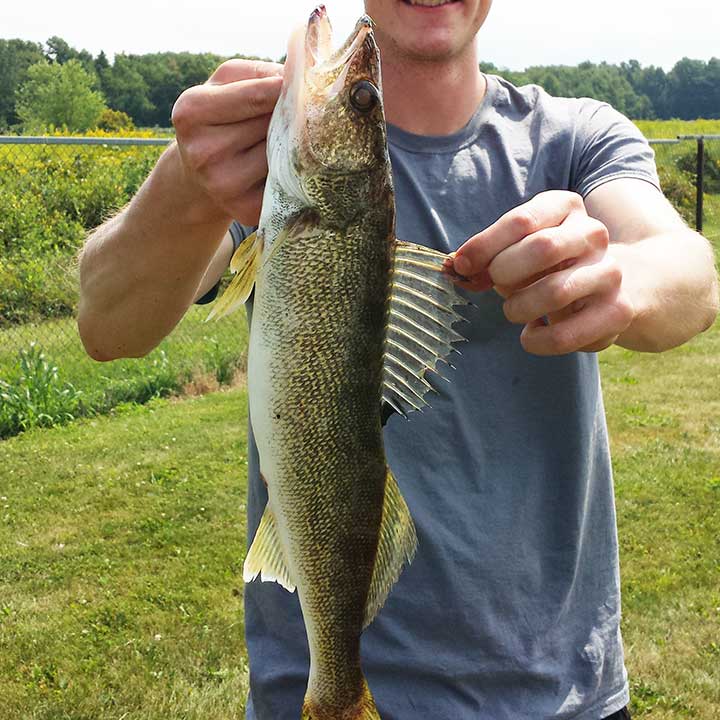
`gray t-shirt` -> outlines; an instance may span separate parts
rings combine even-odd
[[[420,542],[415,561],[403,571],[386,604],[362,637],[363,667],[383,720],[405,720],[415,717],[443,720],[599,720],[622,708],[629,700],[620,633],[620,598],[617,539],[610,457],[596,355],[579,353],[546,359],[525,353],[518,340],[522,328],[505,320],[500,299],[493,291],[474,295],[461,332],[468,337],[448,374],[453,383],[440,382],[430,410],[406,419],[393,415],[385,429],[386,456],[415,520]],[[658,186],[652,151],[635,126],[609,106],[590,99],[553,99],[536,86],[517,88],[495,76],[488,76],[488,94],[466,127],[449,137],[415,136],[390,125],[389,140],[396,194],[398,238],[450,252],[506,212],[544,190],[567,189],[584,195],[613,178],[637,177]],[[297,597],[275,584],[255,581],[245,588],[245,617],[251,688],[247,716],[252,720],[298,720],[308,677],[308,650]],[[251,437],[249,465],[248,534],[252,540],[266,502],[266,491],[259,477],[257,451]]]

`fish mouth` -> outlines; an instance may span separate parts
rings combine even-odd
[[[324,72],[329,72],[347,64],[368,39],[374,45],[373,29],[374,25],[372,19],[367,15],[363,15],[357,22],[354,30],[342,46],[334,52],[332,48],[332,27],[325,6],[320,4],[310,15],[306,34],[305,63],[306,70],[313,69]]]

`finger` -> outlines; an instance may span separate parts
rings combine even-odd
[[[559,226],[540,230],[501,251],[492,261],[488,268],[494,284],[509,287],[522,287],[553,269],[565,264],[569,261],[583,258],[606,250],[609,242],[608,231],[604,224],[599,221],[582,214],[573,214]]]
[[[492,289],[492,282],[489,278],[489,275],[481,273],[468,279],[464,279],[460,276],[455,275],[453,279],[456,285],[469,291],[474,292],[483,292]]]
[[[235,82],[222,85],[202,85],[193,87],[183,92],[174,105],[172,113],[172,122],[179,132],[191,130],[197,126],[231,124],[272,113],[280,95],[282,84],[282,77],[266,77]]]
[[[633,317],[633,310],[626,298],[619,293],[615,296],[598,298],[596,302],[587,304],[584,309],[559,322],[546,325],[539,319],[525,325],[520,340],[525,350],[536,355],[546,356],[561,355],[590,348],[599,348],[609,338],[616,338],[627,329]]]
[[[492,288],[492,282],[488,273],[484,271],[477,275],[469,278],[458,274],[453,267],[455,252],[451,252],[443,262],[443,271],[450,276],[456,285],[472,292],[480,292],[488,290]]]
[[[528,236],[545,228],[558,226],[573,212],[584,212],[584,205],[580,196],[574,193],[563,191],[548,191],[538,195],[528,202],[510,211],[485,230],[469,239],[458,249],[454,261],[454,267],[459,274],[469,276],[476,274],[487,268],[495,257],[504,249]]]
[[[264,180],[268,171],[266,153],[266,142],[262,141],[253,147],[229,157],[225,162],[214,165],[201,175],[205,191],[220,204],[226,204]]]
[[[227,200],[222,206],[230,216],[236,219],[242,224],[246,226],[258,226],[264,194],[265,183],[264,178],[248,192],[236,196]]]
[[[245,80],[264,77],[282,76],[284,70],[284,66],[280,64],[270,62],[242,59],[231,59],[221,64],[210,77],[206,84],[223,84]]]
[[[219,126],[204,126],[198,136],[181,143],[181,150],[188,164],[196,171],[201,173],[206,172],[215,165],[234,160],[234,155],[254,147],[266,138],[270,114],[238,123]]]
[[[503,307],[505,315],[510,322],[524,324],[546,315],[559,312],[572,306],[576,312],[579,308],[577,302],[598,295],[606,295],[619,290],[622,280],[622,270],[615,259],[606,256],[600,262],[582,265],[576,265],[568,269],[548,275],[529,286],[513,293],[505,302]]]
[[[241,152],[236,155],[236,161],[239,168],[242,181],[245,186],[249,185],[254,186],[264,182],[268,174],[267,151],[267,141],[264,140],[253,147]]]

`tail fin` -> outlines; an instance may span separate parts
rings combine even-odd
[[[359,699],[352,706],[331,708],[318,705],[307,694],[304,701],[300,720],[381,720],[367,683],[363,680],[362,690]]]

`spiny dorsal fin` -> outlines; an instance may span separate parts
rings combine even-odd
[[[457,292],[450,276],[442,268],[448,255],[423,246],[397,241],[395,253],[388,324],[384,354],[383,401],[402,415],[414,410],[420,410],[428,404],[424,396],[433,389],[425,378],[427,371],[436,371],[438,361],[445,362],[448,355],[455,350],[451,343],[465,340],[463,336],[453,330],[451,325],[464,319],[452,307],[467,303]]]
[[[230,269],[234,276],[226,290],[214,305],[206,321],[228,315],[243,305],[247,300],[253,288],[258,267],[262,256],[263,246],[262,240],[258,236],[256,231],[245,238],[233,255],[230,265]]]
[[[392,474],[388,468],[385,486],[385,494],[379,541],[366,609],[364,627],[368,626],[384,603],[393,584],[397,581],[404,563],[412,560],[416,551],[417,539],[415,528],[408,507]]]
[[[243,578],[245,582],[251,582],[260,575],[262,581],[276,581],[290,592],[295,592],[295,585],[290,575],[280,541],[274,516],[268,504],[265,510],[249,551],[246,557],[243,570]]]

